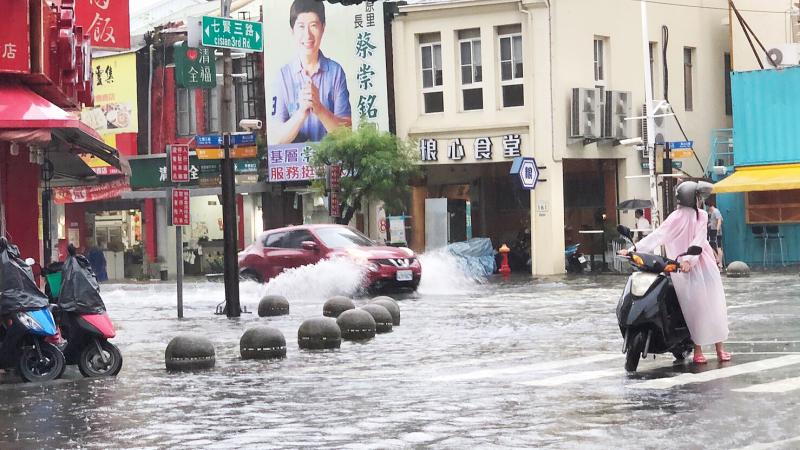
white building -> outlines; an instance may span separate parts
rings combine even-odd
[[[641,136],[640,120],[623,120],[642,115],[645,100],[644,77],[645,58],[640,2],[628,0],[461,0],[420,2],[401,7],[392,28],[397,134],[420,141],[420,164],[424,165],[425,182],[412,188],[412,244],[417,251],[473,236],[491,236],[495,247],[514,241],[531,220],[534,274],[563,273],[565,243],[582,242],[582,251],[603,255],[613,232],[601,234],[617,223],[633,224],[633,211],[616,211],[617,202],[630,198],[649,199],[648,178],[628,178],[648,174],[642,152],[618,144],[621,139]],[[733,41],[736,70],[757,67],[738,25],[729,33],[727,1],[687,0],[680,2],[655,2],[648,5],[648,64],[653,72],[654,99],[668,99],[676,116],[665,118],[659,130],[667,141],[694,140],[694,156],[679,159],[680,169],[690,176],[702,177],[708,163],[711,130],[731,127],[730,111],[726,106],[726,73]],[[789,1],[738,1],[737,6],[764,43],[773,45],[790,40]],[[509,171],[514,155],[535,157],[543,179],[530,194],[513,184]]]

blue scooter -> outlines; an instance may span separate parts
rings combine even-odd
[[[61,376],[65,368],[65,357],[60,350],[47,340],[54,339],[59,333],[49,307],[48,298],[40,291],[33,278],[29,263],[20,258],[18,248],[7,241],[4,237],[0,237],[0,286],[3,290],[0,299],[0,369],[17,369],[22,379],[28,382],[41,382],[53,380]]]

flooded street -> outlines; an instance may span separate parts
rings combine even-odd
[[[185,320],[176,320],[174,284],[104,285],[102,293],[119,332],[116,341],[126,360],[117,379],[84,380],[73,366],[68,369],[64,379],[42,385],[24,385],[6,377],[0,385],[0,447],[277,448],[394,448],[424,446],[447,448],[551,447],[556,448],[737,448],[762,442],[793,449],[800,445],[798,416],[800,412],[800,303],[797,299],[798,276],[755,274],[749,279],[724,279],[728,296],[733,362],[720,365],[712,358],[705,367],[675,363],[664,355],[641,362],[638,375],[626,375],[614,309],[625,278],[620,276],[537,279],[523,277],[479,283],[450,275],[425,279],[418,294],[400,297],[401,325],[364,343],[343,342],[340,351],[299,351],[296,331],[304,319],[322,316],[322,306],[331,289],[307,280],[308,290],[304,295],[301,283],[290,286],[291,315],[274,318],[245,314],[237,321],[212,314],[223,293],[222,283],[190,282],[185,287]],[[185,331],[208,335],[217,349],[216,369],[199,373],[166,373],[163,354],[169,339]],[[241,361],[238,340],[247,327],[269,325],[280,329],[287,339],[287,359],[269,362]],[[242,304],[253,312],[266,288],[251,282],[241,284]]]

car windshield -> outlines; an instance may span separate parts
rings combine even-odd
[[[363,246],[374,246],[375,244],[365,236],[349,228],[343,227],[327,227],[314,230],[318,236],[327,248],[347,248]]]

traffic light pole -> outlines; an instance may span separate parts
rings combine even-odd
[[[237,239],[236,200],[234,174],[234,163],[232,157],[232,134],[235,130],[231,129],[233,96],[231,49],[223,49],[223,87],[220,117],[224,156],[221,166],[223,215],[224,260],[225,310],[228,318],[239,317],[241,313],[239,297],[239,281],[237,251]],[[221,0],[221,17],[230,17],[230,0]]]

